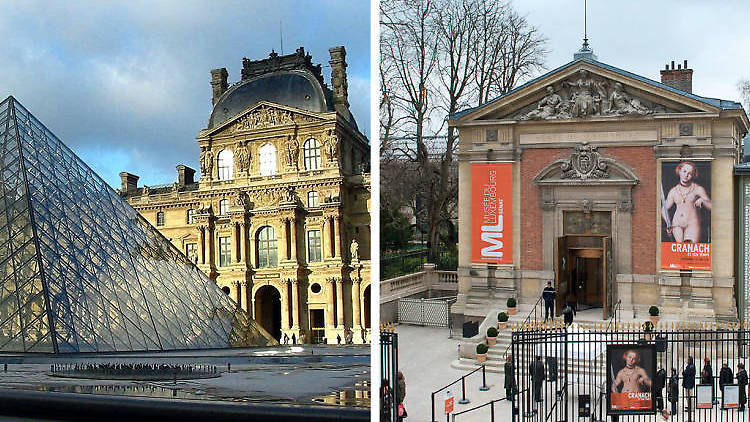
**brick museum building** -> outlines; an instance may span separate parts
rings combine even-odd
[[[349,108],[344,47],[330,48],[331,88],[324,81],[319,64],[315,66],[302,47],[292,54],[279,56],[276,52],[262,60],[243,59],[242,79],[230,86],[225,68],[211,70],[212,108],[206,127],[198,134],[200,177],[190,166],[177,165],[177,182],[162,186],[138,186],[138,176],[123,172],[121,195],[205,272],[243,309],[281,343],[369,343],[370,329],[370,206],[369,141],[359,130]]]
[[[738,102],[700,96],[692,93],[692,73],[686,61],[664,67],[660,83],[601,62],[585,46],[571,61],[483,105],[457,113],[448,122],[459,130],[459,297],[451,312],[459,316],[479,318],[511,296],[523,304],[535,304],[547,280],[553,280],[557,290],[557,313],[567,299],[575,301],[579,309],[601,308],[603,320],[609,318],[618,301],[624,314],[644,316],[652,304],[660,308],[662,315],[683,315],[700,320],[737,320],[737,278],[735,271],[737,201],[733,171],[742,158],[741,141],[750,127],[747,115]]]

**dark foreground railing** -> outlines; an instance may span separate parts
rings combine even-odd
[[[111,422],[140,420],[210,421],[242,421],[246,422],[263,421],[288,421],[313,422],[336,421],[370,421],[370,409],[361,409],[326,407],[309,407],[217,402],[202,400],[184,400],[95,395],[9,390],[0,389],[0,417],[18,417],[39,420],[72,421],[104,421]]]

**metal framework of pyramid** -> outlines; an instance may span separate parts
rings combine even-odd
[[[28,352],[61,353],[194,349],[273,345],[276,341],[244,312],[207,277],[54,135],[11,96],[0,104],[0,352]]]

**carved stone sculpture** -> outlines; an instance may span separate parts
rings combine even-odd
[[[599,110],[599,102],[601,98],[593,94],[594,89],[603,89],[596,86],[597,82],[589,76],[588,71],[581,69],[578,73],[579,77],[574,82],[566,81],[563,83],[571,88],[571,115],[574,117],[584,117],[596,114]]]
[[[562,173],[561,178],[566,179],[591,179],[596,178],[600,179],[609,177],[609,175],[606,162],[602,160],[596,147],[587,143],[583,143],[576,146],[569,160],[561,164]]]
[[[247,194],[244,192],[240,190],[238,190],[234,199],[234,204],[233,204],[235,207],[246,208],[248,200]]]
[[[351,242],[350,247],[350,252],[351,262],[358,262],[359,260],[358,250],[359,246],[355,237]]]
[[[609,97],[610,107],[605,113],[619,115],[643,115],[650,114],[654,111],[649,110],[641,104],[639,99],[630,97],[624,90],[622,85],[618,82],[614,86],[613,90]]]
[[[289,186],[286,188],[285,197],[285,201],[288,202],[297,202],[298,197],[295,189],[293,186]]]
[[[247,147],[243,142],[239,142],[235,149],[235,162],[239,171],[248,171],[250,162],[250,154]]]
[[[213,165],[213,160],[214,154],[210,149],[206,148],[201,154],[200,158],[201,174],[210,177],[212,171]]]
[[[279,125],[294,124],[296,119],[304,121],[309,121],[309,119],[296,116],[291,112],[270,107],[262,106],[238,120],[237,124],[233,127],[233,131],[243,131],[262,128],[271,127]]]
[[[338,139],[336,135],[333,131],[329,130],[328,135],[323,143],[324,147],[324,152],[327,159],[330,162],[336,161],[338,157]]]
[[[297,168],[298,164],[299,149],[300,145],[296,138],[290,136],[287,145],[287,166]]]
[[[554,89],[551,85],[546,87],[547,94],[538,104],[537,109],[531,111],[522,117],[522,120],[526,120],[530,119],[534,120],[539,119],[552,119],[559,118],[559,110],[563,102],[562,98],[554,92]]]

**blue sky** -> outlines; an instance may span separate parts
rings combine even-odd
[[[351,1],[156,1],[101,2],[92,0],[59,2],[33,1],[0,3],[0,100],[11,94],[83,159],[113,187],[120,187],[118,172],[125,170],[142,176],[138,184],[152,185],[175,182],[177,163],[197,168],[199,150],[195,139],[199,130],[205,127],[211,110],[210,69],[222,67],[228,68],[230,84],[239,80],[242,58],[264,59],[271,50],[280,51],[280,23],[282,28],[284,53],[289,54],[302,45],[316,63],[321,63],[326,81],[330,83],[329,47],[343,44],[348,52],[349,101],[361,131],[370,137],[370,7],[368,2]]]

